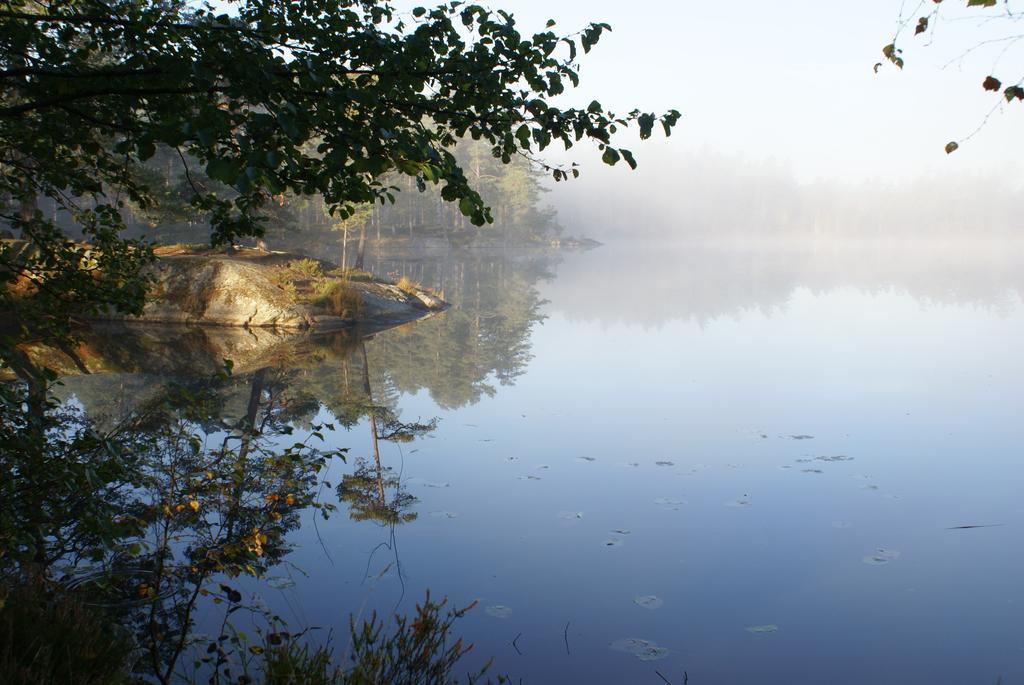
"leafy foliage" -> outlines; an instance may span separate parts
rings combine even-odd
[[[892,40],[882,48],[883,59],[901,70],[905,65],[900,38],[905,28],[914,25],[914,37],[925,37],[934,36],[937,27],[945,17],[944,12],[948,5],[955,4],[978,9],[977,18],[983,25],[989,37],[966,48],[954,62],[962,60],[970,54],[984,47],[998,48],[998,52],[992,68],[996,69],[1005,55],[1022,37],[1017,30],[1010,32],[1008,27],[1013,27],[1024,18],[1024,14],[1014,9],[1012,0],[1005,0],[999,4],[996,0],[966,0],[962,3],[952,3],[941,0],[933,0],[929,3],[921,1],[908,16],[901,16],[896,34]],[[1002,94],[1001,102],[1011,103],[1015,100],[1024,101],[1024,76],[1016,75],[1011,85],[1005,85],[1005,80],[988,73],[981,78],[980,85],[983,90]],[[952,141],[945,145],[946,154],[950,154],[957,150],[962,142]],[[873,66],[876,74],[883,65],[882,61]]]
[[[585,108],[559,108],[549,101],[579,81],[577,55],[590,50],[611,27],[595,23],[568,37],[554,33],[552,21],[541,32],[524,36],[509,13],[458,2],[398,14],[388,3],[365,0],[290,2],[243,0],[230,15],[180,0],[70,0],[58,3],[11,0],[0,13],[0,198],[6,198],[1,215],[30,242],[29,259],[20,259],[6,247],[0,251],[4,306],[28,329],[40,318],[61,323],[73,314],[108,307],[136,314],[143,304],[145,281],[139,274],[150,254],[148,246],[119,238],[125,202],[144,209],[156,206],[162,191],[149,186],[139,166],[159,155],[183,164],[192,215],[209,216],[214,244],[263,233],[264,209],[283,193],[321,196],[331,212],[344,220],[361,204],[393,200],[395,189],[380,180],[388,171],[414,178],[418,186],[433,185],[477,226],[493,218],[452,152],[458,138],[483,140],[504,164],[521,154],[535,155],[557,142],[568,148],[585,139],[597,143],[605,162],[635,164],[631,152],[611,145],[616,130],[636,123],[641,138],[648,138],[659,122],[667,136],[681,115],[673,110],[660,116],[635,110],[618,116],[594,101]],[[40,196],[71,216],[97,251],[92,261],[36,209]],[[577,175],[577,168],[546,167],[557,180]],[[25,303],[16,302],[25,281],[33,297]],[[201,167],[208,182],[191,178],[190,165]]]

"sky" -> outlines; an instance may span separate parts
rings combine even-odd
[[[678,110],[684,115],[671,141],[633,146],[643,166],[645,157],[657,167],[689,152],[709,150],[746,161],[782,165],[801,181],[899,180],[934,175],[995,173],[1021,177],[1017,158],[1024,103],[993,113],[981,131],[951,156],[943,152],[946,142],[963,139],[980,125],[1000,97],[979,87],[1004,46],[1001,42],[973,52],[961,62],[946,64],[978,41],[1015,33],[1009,22],[983,22],[978,11],[947,2],[948,20],[939,23],[931,43],[907,30],[902,41],[908,46],[905,69],[883,68],[876,75],[872,68],[895,32],[903,4],[908,13],[920,0],[775,0],[698,1],[694,0],[575,1],[501,0],[490,4],[513,12],[524,33],[542,29],[548,17],[556,20],[561,31],[572,32],[591,21],[606,21],[614,28],[582,62],[582,84],[568,99],[583,104],[595,97],[611,109]],[[1005,52],[995,69],[1007,84],[1016,81],[1015,66],[1024,74],[1024,43]]]

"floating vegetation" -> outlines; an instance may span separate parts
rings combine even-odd
[[[564,511],[557,514],[558,518],[574,521],[584,518],[584,512],[576,512]]]
[[[283,576],[267,577],[266,582],[269,587],[280,590],[287,589],[295,586],[296,585],[295,581],[291,578]]]
[[[802,473],[819,474],[825,473],[822,471],[824,470],[813,468],[806,468],[801,470]]]
[[[742,497],[735,500],[725,502],[724,506],[741,508],[751,506],[751,502],[746,495]]]
[[[852,461],[855,459],[849,456],[843,455],[833,455],[829,456],[828,455],[824,456],[820,456],[816,457],[816,461],[829,462],[845,462]]]
[[[446,511],[440,510],[438,511],[434,511],[429,513],[430,516],[436,518],[453,519],[458,517],[457,513]]]
[[[623,545],[624,541],[620,538],[614,536],[609,538],[604,541],[604,545],[607,547],[617,547]]]
[[[485,607],[485,612],[490,616],[501,619],[505,619],[512,615],[512,609],[507,606],[498,604]]]
[[[745,628],[746,631],[756,635],[767,634],[771,634],[776,632],[780,629],[777,625],[771,624],[766,625],[752,626]]]
[[[676,465],[671,461],[661,460],[663,461],[657,461],[654,463],[658,466],[668,467]]]
[[[654,499],[654,503],[664,510],[678,510],[681,505],[685,504],[685,501],[679,499],[667,497],[663,498]]]
[[[611,649],[630,654],[642,661],[653,661],[666,658],[669,654],[669,650],[651,641],[635,638],[625,638],[612,642],[610,645]]]
[[[644,596],[638,596],[634,598],[634,604],[643,608],[651,610],[658,609],[664,605],[664,601],[656,596],[652,595],[646,595]]]
[[[878,548],[873,554],[863,557],[863,563],[871,565],[884,565],[896,559],[900,556],[900,551],[892,549]]]

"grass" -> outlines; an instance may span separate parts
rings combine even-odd
[[[41,579],[31,580],[9,590],[0,613],[0,682],[10,685],[37,685],[74,683],[78,685],[120,685],[134,682],[129,675],[133,646],[127,636],[100,610],[85,604],[72,594],[51,591]]]
[[[356,318],[362,313],[364,305],[361,292],[344,281],[325,281],[323,286],[318,292],[318,296],[313,303],[324,309],[330,314],[344,318]]]
[[[424,289],[421,284],[415,283],[403,275],[396,284],[397,288],[406,293],[411,295],[415,295],[417,291],[423,291]]]

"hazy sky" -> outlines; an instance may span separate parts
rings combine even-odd
[[[932,45],[906,31],[907,67],[901,72],[889,67],[874,75],[872,65],[882,59],[881,47],[893,37],[902,0],[775,0],[657,0],[566,2],[538,0],[498,0],[488,4],[514,12],[525,33],[541,28],[548,17],[556,19],[561,30],[574,31],[590,20],[607,21],[614,29],[582,63],[583,83],[572,99],[584,103],[597,96],[608,106],[653,109],[677,108],[685,115],[669,147],[634,146],[642,165],[645,157],[656,166],[688,150],[705,148],[752,161],[773,160],[790,169],[801,181],[822,178],[854,180],[984,172],[995,170],[1020,178],[1020,165],[1014,161],[1020,146],[1024,104],[994,114],[983,131],[949,158],[943,151],[944,144],[973,132],[999,98],[979,87],[1003,45],[975,52],[960,65],[942,66],[978,40],[1017,32],[1010,27],[979,23],[977,11],[946,4],[948,16],[968,19],[941,22]],[[1024,70],[1022,53],[1009,50],[996,71],[1008,84]],[[908,11],[919,1],[906,0]]]

